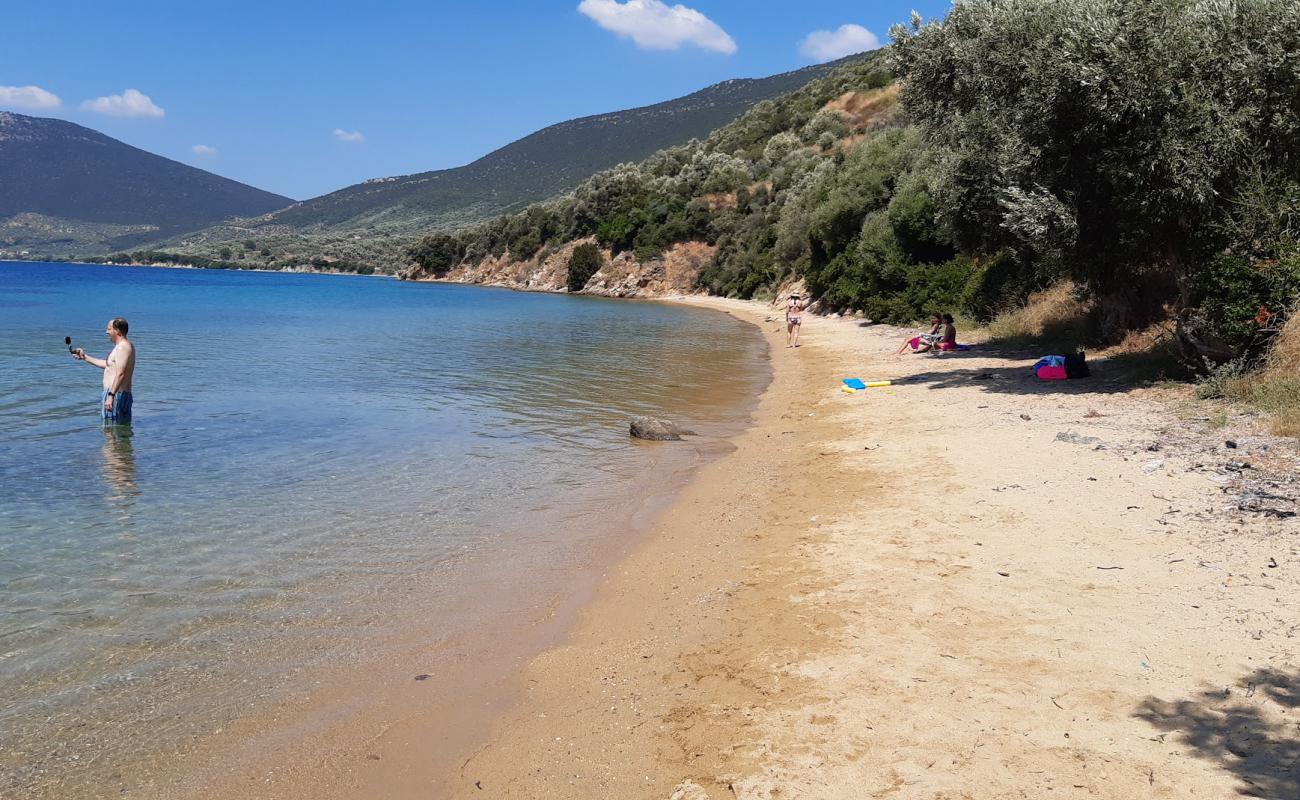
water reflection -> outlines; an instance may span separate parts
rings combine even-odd
[[[125,526],[133,525],[135,500],[140,495],[136,483],[136,465],[132,440],[133,432],[129,425],[105,424],[102,429],[104,440],[101,450],[102,458],[102,472],[106,486],[106,499],[116,518]]]

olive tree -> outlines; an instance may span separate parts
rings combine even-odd
[[[907,112],[939,152],[935,195],[960,247],[975,252],[1010,251],[1046,274],[1071,274],[1117,310],[1116,325],[1140,323],[1141,310],[1173,296],[1185,305],[1198,303],[1198,273],[1234,242],[1222,222],[1263,172],[1271,183],[1296,184],[1300,159],[1300,18],[1292,0],[959,0],[942,23],[920,23],[893,28],[892,68],[905,79],[902,96]]]

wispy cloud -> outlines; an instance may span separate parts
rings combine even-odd
[[[128,88],[121,95],[110,95],[83,102],[80,107],[85,110],[112,116],[125,117],[160,118],[165,115],[164,109],[155,104],[148,96],[135,89]]]
[[[52,93],[33,85],[23,87],[13,86],[0,86],[0,107],[30,110],[45,110],[59,108],[61,104],[60,98]]]
[[[203,144],[196,144],[191,147],[192,152],[198,156],[203,157],[215,157],[218,152],[216,148]]]
[[[856,24],[844,24],[834,31],[820,30],[810,33],[800,44],[800,52],[819,63],[823,63],[854,54],[879,48],[881,43],[878,37],[866,28]]]
[[[706,50],[727,54],[736,53],[736,42],[719,26],[699,11],[679,4],[670,7],[659,0],[628,0],[622,3],[615,0],[582,0],[578,7],[579,12],[589,17],[603,28],[625,38],[631,38],[640,48],[654,50],[675,50],[686,44],[691,44]]]
[[[351,143],[359,143],[364,141],[364,135],[359,131],[350,131],[340,128],[335,128],[332,133],[339,141]]]

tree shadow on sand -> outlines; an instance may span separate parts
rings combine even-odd
[[[1134,715],[1195,750],[1197,757],[1215,762],[1238,777],[1244,785],[1237,790],[1240,795],[1264,798],[1300,798],[1300,723],[1285,713],[1300,707],[1300,675],[1264,668],[1243,677],[1236,687],[1205,691],[1193,700],[1167,701],[1152,697],[1145,699]],[[1281,706],[1282,713],[1268,713],[1270,702]]]
[[[1167,350],[1156,348],[1145,351],[1118,354],[1099,359],[1088,359],[1092,374],[1089,378],[1061,381],[1039,381],[1032,375],[1031,366],[1040,356],[1067,352],[1044,347],[985,343],[976,345],[968,352],[947,353],[942,355],[910,354],[899,357],[924,370],[899,380],[908,384],[920,384],[935,390],[977,385],[984,392],[999,394],[1040,395],[1056,394],[1075,395],[1107,395],[1125,393],[1137,388],[1148,387],[1166,380],[1186,380],[1187,372]],[[962,367],[962,361],[983,361],[983,366]],[[1008,362],[1005,366],[988,365],[989,360]]]

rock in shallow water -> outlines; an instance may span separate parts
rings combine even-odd
[[[644,416],[637,416],[632,419],[630,425],[630,435],[636,438],[658,441],[668,441],[679,440],[684,436],[695,434],[691,431],[682,429],[673,422]]]

